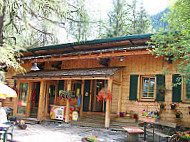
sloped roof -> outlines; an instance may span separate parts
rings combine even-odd
[[[95,53],[104,52],[116,51],[127,50],[141,50],[143,46],[143,48],[148,48],[147,43],[147,41],[150,41],[150,37],[154,34],[143,34],[139,35],[133,35],[121,37],[117,37],[105,39],[92,40],[83,42],[66,43],[66,44],[53,45],[35,48],[24,51],[23,52],[24,57],[22,57],[23,60],[39,58],[45,58],[61,56],[69,56],[74,55]]]
[[[91,77],[93,78],[98,77],[107,77],[113,75],[114,73],[115,72],[121,68],[119,67],[109,67],[105,68],[100,68],[82,69],[72,69],[60,70],[38,71],[28,72],[25,74],[21,74],[15,75],[11,78],[16,79],[34,79],[41,78],[39,79],[56,78],[69,78],[82,77],[80,78]]]

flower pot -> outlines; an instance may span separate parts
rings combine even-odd
[[[176,118],[180,118],[180,114],[176,114]]]
[[[164,105],[162,103],[160,106],[160,110],[163,110],[164,109]]]
[[[120,117],[124,117],[124,113],[122,112],[120,112]]]
[[[175,110],[176,106],[175,105],[171,105],[171,110]]]
[[[136,119],[137,119],[138,115],[136,114],[134,114],[133,118]]]
[[[156,122],[156,118],[144,117],[139,116],[139,121],[141,121],[149,123],[155,123]]]

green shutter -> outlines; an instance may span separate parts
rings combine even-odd
[[[173,84],[176,84],[177,82],[177,80],[175,80],[181,76],[179,74],[175,74],[173,75],[172,76],[172,80],[173,86],[172,91],[172,102],[181,102],[181,85],[179,84],[177,84],[177,86]]]
[[[138,81],[138,75],[130,75],[130,89],[129,96],[129,100],[137,100],[137,95]]]
[[[59,90],[63,90],[64,86],[64,80],[59,80],[58,89],[58,97],[59,95]]]
[[[159,89],[161,86],[165,86],[165,75],[158,74],[157,76],[156,74],[156,83],[157,87],[156,94],[156,101],[164,101],[165,99],[165,97],[163,93],[162,95],[159,91]]]

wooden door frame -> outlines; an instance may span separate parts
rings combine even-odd
[[[49,102],[49,89],[50,85],[54,85],[55,87],[55,94],[54,103],[55,105],[57,101],[58,89],[58,81],[57,80],[49,81],[49,79],[46,83],[47,87],[46,90],[46,92],[45,96],[46,94],[45,98],[46,96],[45,100],[46,98],[45,103],[45,117],[51,116],[50,115],[48,112]]]

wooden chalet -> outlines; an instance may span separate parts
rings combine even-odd
[[[35,116],[39,121],[46,119],[50,114],[50,105],[65,106],[76,106],[78,103],[78,99],[76,94],[77,90],[82,95],[80,109],[80,116],[82,116],[83,112],[96,112],[105,113],[105,127],[109,127],[111,114],[119,115],[120,112],[132,112],[140,114],[144,108],[148,111],[160,111],[160,115],[161,120],[173,122],[187,126],[190,126],[190,91],[187,85],[183,84],[173,88],[172,84],[176,82],[176,78],[179,74],[174,63],[168,62],[165,57],[156,58],[147,52],[148,47],[149,48],[146,42],[149,41],[152,34],[144,34],[142,35],[135,35],[88,41],[84,42],[55,45],[48,46],[31,49],[24,51],[22,59],[25,62],[21,65],[27,70],[24,74],[17,74],[16,72],[10,71],[6,73],[6,80],[11,84],[15,81],[17,85],[18,95],[17,99],[6,99],[3,103],[4,106],[11,107],[14,109],[14,115],[24,117],[30,117]],[[112,102],[108,101],[105,103],[102,101],[98,102],[96,97],[99,91],[106,86],[111,90],[113,95]],[[59,90],[70,90],[73,92],[71,101],[59,100]],[[175,115],[175,111],[171,110],[171,104],[176,102],[176,110],[180,110],[183,114],[182,119],[177,119]],[[35,61],[40,69],[39,71],[30,71]],[[159,93],[160,86],[164,86],[167,90],[164,94]],[[161,101],[166,106],[161,112],[160,110],[160,105]],[[67,108],[65,120],[68,123],[69,116]],[[166,68],[171,73],[167,74],[164,74],[163,69]]]

